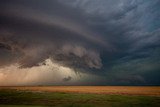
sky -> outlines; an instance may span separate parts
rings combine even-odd
[[[0,0],[0,86],[33,85],[160,85],[160,0]]]

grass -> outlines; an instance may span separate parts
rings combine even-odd
[[[11,89],[6,90],[2,89],[1,91],[0,89],[0,107],[50,107],[54,106],[59,107],[160,107],[160,97],[150,96],[138,96],[120,95],[115,95],[97,94],[85,94],[58,92],[39,92],[23,91],[19,91]]]
[[[45,106],[40,106],[28,105],[0,105],[0,107],[47,107]]]

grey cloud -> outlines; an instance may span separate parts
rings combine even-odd
[[[79,57],[80,59],[84,59],[84,62],[91,68],[98,68],[96,69],[101,68],[102,65],[101,60],[99,53],[96,52],[92,50],[86,49],[84,47],[76,46],[72,46],[66,45],[62,47],[62,49],[61,53],[65,54],[67,56],[73,55]],[[77,61],[75,62],[77,63],[81,60]]]
[[[65,78],[63,78],[63,82],[64,81],[67,82],[65,81],[70,81],[72,78],[73,77],[69,76]]]
[[[149,77],[149,74],[155,75],[160,68],[158,67],[160,54],[159,47],[160,47],[159,40],[160,40],[159,33],[160,24],[158,20],[160,16],[159,0],[149,1],[151,0],[103,0],[99,1],[95,0],[66,0],[68,1],[60,0],[46,0],[45,2],[41,0],[37,1],[35,0],[29,1],[13,0],[2,0],[0,4],[0,14],[0,52],[1,56],[0,65],[15,63],[19,63],[23,69],[23,67],[31,67],[36,66],[48,58],[57,63],[71,68],[81,72],[92,73],[99,76],[109,78],[104,80],[104,84],[111,84],[116,81],[121,80],[127,84],[140,83],[144,84],[151,83],[159,84],[159,78],[155,82],[153,77]],[[9,55],[11,60],[11,63],[6,59]],[[8,56],[4,55],[6,52]],[[5,64],[1,62],[6,62]]]
[[[155,31],[150,33],[144,34],[143,33],[144,36],[140,38],[138,38],[138,39],[133,45],[135,48],[132,49],[132,51],[135,50],[139,50],[143,48],[155,46],[153,47],[156,47],[160,45],[159,41],[160,41],[159,35],[160,37],[160,29],[159,29]]]
[[[5,44],[1,43],[0,44],[0,48],[2,49],[11,50],[11,47]]]
[[[4,42],[14,50],[13,52],[17,52],[23,56],[17,59],[21,66],[22,67],[30,67],[38,65],[41,62],[48,58],[55,60],[59,63],[61,63],[65,66],[69,66],[74,68],[77,67],[94,68],[99,69],[102,65],[99,51],[98,47],[108,47],[109,45],[103,39],[87,28],[86,22],[79,23],[83,21],[83,17],[81,16],[81,12],[77,9],[73,11],[71,8],[62,5],[55,1],[49,1],[42,5],[40,1],[39,5],[43,8],[35,7],[31,7],[36,3],[32,2],[28,2],[24,4],[17,0],[13,2],[8,0],[8,4],[5,4],[1,7],[4,11],[1,12],[2,20],[1,19],[2,25],[1,24],[2,35],[0,41]],[[71,47],[67,50],[64,50],[65,45],[69,45]],[[50,4],[47,3],[52,3],[54,7],[46,7]],[[95,49],[94,45],[98,46]],[[15,3],[21,3],[19,4],[13,4]],[[6,31],[8,33],[2,33]],[[12,36],[6,36],[10,34]]]

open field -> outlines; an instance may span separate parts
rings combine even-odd
[[[160,87],[156,86],[158,87],[140,86],[35,86],[31,87],[0,87],[0,89],[12,89],[21,90],[38,91],[55,92],[65,92],[69,93],[67,92],[74,93],[88,93],[103,94],[107,94],[124,95],[139,95],[156,96],[160,96]]]
[[[160,107],[160,88],[158,87],[119,87],[115,86],[111,87],[88,86],[54,86],[52,87],[0,87],[0,107],[55,107],[53,106],[60,107]]]

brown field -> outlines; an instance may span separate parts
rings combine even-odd
[[[156,86],[30,86],[32,87],[24,86],[21,86],[17,87],[0,87],[0,89],[14,89],[18,90],[33,91],[37,91],[54,92],[59,92],[76,93],[87,93],[104,94],[109,94],[126,95],[139,95],[156,96],[160,96],[160,87]]]

